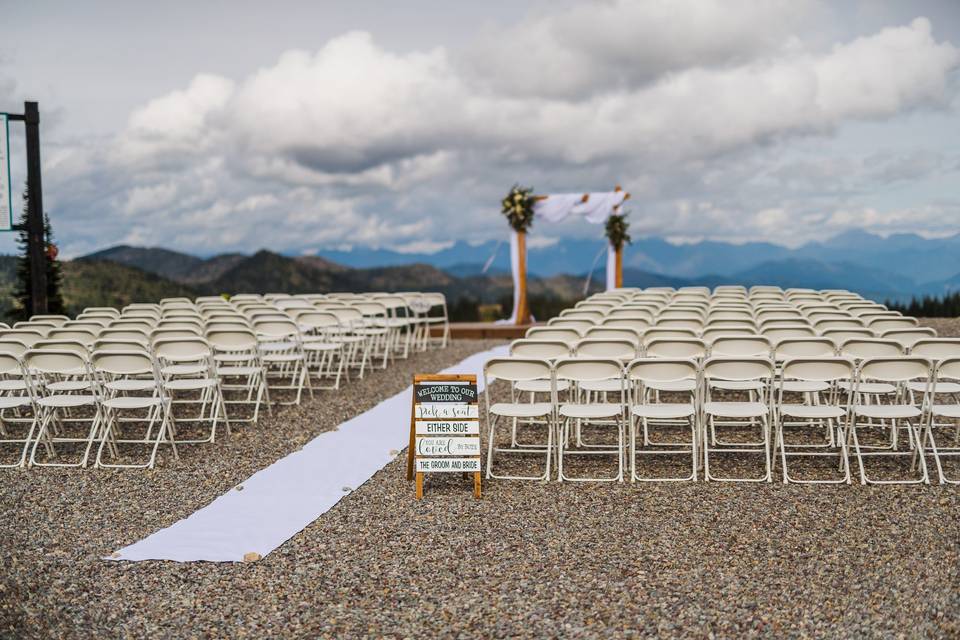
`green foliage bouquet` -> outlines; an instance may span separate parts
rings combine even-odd
[[[509,193],[502,201],[502,213],[506,216],[509,223],[516,232],[524,232],[532,225],[534,214],[533,208],[536,199],[532,194],[532,188],[523,188],[518,185],[514,185]]]
[[[622,249],[624,245],[631,243],[631,237],[628,232],[630,224],[626,221],[627,213],[623,214],[613,214],[608,217],[605,226],[605,233],[611,245],[618,251]]]

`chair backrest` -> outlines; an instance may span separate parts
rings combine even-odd
[[[876,336],[870,329],[830,329],[822,332],[822,337],[830,340],[838,345],[850,339],[869,339]]]
[[[121,311],[112,307],[87,307],[82,311],[80,315],[95,314],[109,315],[115,317],[120,317]]]
[[[136,351],[145,353],[149,353],[148,345],[138,341],[115,339],[98,339],[91,345],[91,352],[102,351]]]
[[[0,339],[0,353],[4,353],[12,355],[18,358],[22,357],[29,348],[27,344],[15,339],[9,339],[4,337]]]
[[[640,335],[635,329],[624,327],[617,327],[613,328],[602,325],[588,329],[584,335],[584,339],[619,340],[627,340],[639,344],[641,339]]]
[[[717,356],[746,357],[769,357],[773,348],[771,341],[763,336],[755,335],[753,336],[739,336],[719,337],[711,342],[710,353]]]
[[[931,361],[925,358],[906,356],[894,358],[873,358],[864,360],[860,365],[858,377],[862,380],[872,380],[888,382],[900,382],[925,378],[929,377],[933,370]]]
[[[941,360],[949,358],[956,358],[960,357],[960,339],[956,338],[931,338],[917,340],[910,349],[910,356],[924,357],[933,360]]]
[[[486,362],[484,366],[484,373],[485,379],[496,379],[514,382],[535,380],[549,378],[553,372],[549,361],[541,359],[509,357],[511,358],[494,358]]]
[[[197,337],[189,338],[167,338],[156,341],[153,346],[154,353],[160,359],[172,362],[195,361],[208,359],[212,353],[211,347],[205,338]]]
[[[601,339],[584,339],[577,343],[575,347],[576,357],[614,359],[625,363],[638,357],[638,346],[636,342],[631,340]]]
[[[881,333],[892,330],[909,329],[917,328],[918,324],[917,319],[906,317],[890,318],[882,317],[871,320],[868,325],[870,329]]]
[[[111,330],[117,329],[141,331],[148,334],[152,331],[156,323],[143,320],[133,319],[122,319],[124,318],[112,321],[107,328]]]
[[[779,342],[774,349],[774,357],[777,361],[794,358],[817,358],[821,359],[836,356],[837,346],[833,341],[827,338],[796,338],[794,339],[786,339]]]
[[[705,358],[708,350],[706,343],[702,340],[694,338],[657,338],[647,343],[644,350],[645,356],[655,358],[665,358],[700,359]]]
[[[774,373],[774,366],[772,360],[764,358],[727,357],[710,357],[703,364],[703,374],[705,379],[710,379],[734,381],[771,380]]]
[[[278,320],[270,320],[254,322],[253,327],[254,332],[262,337],[275,339],[293,337],[299,338],[300,330],[296,323],[289,319],[285,321],[277,319]]]
[[[956,381],[960,379],[960,358],[956,357],[950,357],[939,361],[936,366],[936,374],[935,379],[938,381],[942,379],[946,380],[947,379]]]
[[[679,358],[642,358],[628,364],[626,374],[628,379],[643,382],[671,382],[698,378],[698,364],[696,360]]]
[[[559,317],[568,319],[587,320],[593,323],[602,320],[605,314],[602,312],[597,310],[581,309],[566,309],[560,313]]]
[[[541,340],[560,340],[572,344],[577,342],[581,339],[582,335],[580,331],[574,328],[532,327],[526,331],[526,338]]]
[[[554,365],[554,372],[557,379],[580,382],[618,379],[622,379],[623,369],[623,363],[619,360],[603,358],[585,358],[577,357],[568,359],[559,359]]]
[[[200,336],[203,335],[194,328],[188,329],[174,329],[160,328],[151,332],[149,337],[152,343],[162,339],[175,338],[187,338]]]
[[[45,335],[59,326],[53,322],[35,321],[21,321],[16,323],[12,326],[14,330],[33,330]]]
[[[97,339],[97,333],[80,329],[66,328],[53,330],[47,335],[47,339],[52,340],[66,340],[77,341],[89,346]]]
[[[90,352],[87,345],[78,341],[70,340],[48,340],[37,341],[32,347],[33,350],[40,351],[69,351],[77,354],[85,358],[89,357]]]
[[[548,321],[548,328],[567,328],[574,329],[582,333],[595,326],[598,326],[596,322],[592,320],[580,319],[560,318],[553,318]]]
[[[880,339],[864,339],[856,338],[843,342],[840,346],[839,351],[841,356],[849,357],[857,359],[884,358],[888,358],[897,357],[903,355],[905,350],[902,344],[895,341]]]
[[[855,379],[856,365],[851,359],[839,357],[802,357],[785,360],[781,373],[781,380],[796,380],[826,382],[831,382]],[[782,395],[783,384],[780,389]]]
[[[0,350],[0,376],[7,377],[21,378],[24,374],[23,366],[20,355]]]
[[[554,360],[558,358],[565,358],[571,356],[572,350],[570,343],[562,341],[530,339],[521,339],[513,341],[510,345],[510,355],[516,357],[533,358],[545,360]]]
[[[598,327],[618,328],[622,327],[632,329],[641,335],[650,327],[650,322],[642,318],[634,316],[632,317],[607,317]]]
[[[318,311],[313,306],[310,310],[296,314],[296,323],[301,326],[301,330],[308,331],[322,330],[340,326],[340,322],[335,314],[327,312]]]
[[[256,336],[251,329],[239,329],[217,330],[211,330],[206,335],[206,339],[209,345],[216,351],[233,352],[251,352],[256,353],[258,345],[258,341]]]
[[[10,330],[3,330],[0,335],[3,339],[9,339],[16,340],[25,344],[29,347],[35,343],[45,338],[45,334],[31,329],[19,330],[12,329]]]
[[[149,354],[138,350],[112,350],[96,351],[91,355],[91,363],[95,373],[100,374],[107,374],[112,377],[121,376],[140,376],[149,375],[157,379],[155,364]]]
[[[58,350],[35,350],[31,349],[24,356],[23,361],[28,370],[42,374],[52,374],[76,376],[89,374],[86,357],[72,351]]]
[[[897,329],[883,332],[881,336],[883,339],[896,341],[908,349],[912,347],[917,341],[936,337],[936,331],[931,328],[922,328],[918,327],[911,329]]]
[[[96,337],[104,339],[119,339],[140,341],[145,344],[149,344],[149,337],[147,333],[139,330],[117,329],[105,329]]]
[[[648,343],[653,340],[668,338],[687,338],[694,339],[698,337],[698,332],[687,329],[665,329],[651,328],[646,331],[644,335],[644,342]]]

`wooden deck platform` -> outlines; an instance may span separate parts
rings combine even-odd
[[[534,325],[522,325],[498,324],[483,322],[472,322],[468,323],[450,323],[451,339],[490,339],[511,340],[522,338],[529,327]],[[432,335],[437,336],[442,328],[434,326],[432,330]]]

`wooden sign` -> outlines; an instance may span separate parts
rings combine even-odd
[[[433,375],[415,375],[414,380],[407,468],[407,480],[416,479],[416,498],[422,498],[424,474],[447,472],[474,473],[474,497],[481,498],[479,410],[476,375]]]

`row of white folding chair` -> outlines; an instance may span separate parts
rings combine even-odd
[[[153,467],[160,442],[168,442],[175,450],[176,443],[213,442],[219,421],[223,420],[229,433],[229,425],[216,377],[212,372],[209,346],[172,342],[157,346],[157,356],[142,350],[88,352],[80,345],[59,349],[30,349],[20,357],[7,351],[0,351],[5,392],[0,401],[5,413],[12,409],[32,408],[32,417],[17,421],[30,423],[24,438],[3,438],[4,444],[22,444],[19,460],[3,466],[87,466],[93,445],[99,443],[94,466],[107,467]],[[201,391],[201,413],[196,417],[179,417],[178,424],[209,422],[210,435],[200,440],[177,439],[171,407],[176,402],[171,393],[179,390]],[[117,458],[117,444],[136,443],[151,447],[146,463],[134,464],[105,461],[104,454]],[[82,455],[74,462],[55,462],[57,443],[77,443],[83,445]],[[146,423],[145,436],[131,440],[122,438],[124,423]],[[90,422],[83,437],[66,434],[68,424]],[[147,416],[123,418],[122,413],[147,410]],[[78,410],[86,408],[93,416],[72,417]],[[189,375],[182,377],[177,369],[190,368]],[[37,459],[39,449],[46,451],[46,460]]]
[[[702,380],[701,392],[691,390],[691,401],[675,405],[634,403],[630,414],[643,422],[644,445],[649,445],[646,420],[690,420],[691,438],[686,448],[677,451],[675,442],[667,443],[672,449],[649,452],[655,455],[683,454],[691,456],[691,476],[658,479],[681,480],[696,479],[698,438],[703,451],[703,467],[706,480],[772,480],[771,439],[767,424],[771,418],[776,428],[773,442],[782,460],[784,482],[850,482],[847,442],[851,442],[860,468],[861,483],[929,482],[921,437],[927,439],[942,481],[948,481],[943,474],[940,456],[960,455],[960,448],[937,449],[931,429],[932,419],[922,424],[924,406],[936,406],[937,416],[960,418],[960,404],[932,405],[938,374],[955,380],[960,378],[960,358],[944,359],[936,370],[929,359],[913,357],[867,359],[857,366],[853,360],[835,357],[786,360],[781,374],[774,403],[774,365],[771,360],[721,357],[706,360],[644,359],[628,364],[621,382],[621,397],[638,388],[683,380]],[[545,455],[545,473],[529,479],[547,479],[554,439],[558,452],[558,466],[562,467],[563,448],[569,436],[568,431],[548,432],[546,444],[538,447],[496,447],[496,423],[501,418],[529,420],[536,417],[549,424],[564,418],[612,418],[615,414],[609,405],[559,411],[558,397],[560,381],[581,383],[616,378],[613,366],[621,360],[608,360],[602,377],[584,378],[556,374],[573,366],[572,361],[561,358],[553,361],[513,358],[521,366],[511,378],[511,361],[496,361],[484,374],[518,384],[550,378],[551,403],[499,403],[489,407],[488,477],[497,477],[492,470],[495,453],[540,453]],[[782,393],[792,391],[791,383],[834,383],[847,381],[847,392],[852,398],[845,407],[837,400],[828,406],[816,403],[784,403]],[[710,471],[710,454],[751,453],[763,456],[765,472],[759,477],[719,478]],[[904,480],[879,480],[866,476],[865,457],[891,455],[912,457],[919,471],[919,478]],[[837,457],[840,477],[833,480],[797,480],[789,476],[788,459],[796,456],[827,455]],[[870,450],[860,445],[859,430],[873,426],[873,420],[890,420],[892,432],[902,429],[908,432],[909,450]],[[770,393],[748,403],[710,399],[711,379],[727,382],[759,381]],[[715,434],[721,420],[747,421],[761,426],[761,439],[748,445],[722,442]],[[826,422],[829,430],[826,444],[810,446],[786,443],[784,427]],[[863,381],[897,382],[896,404],[864,403],[858,389]],[[923,402],[903,401],[902,384],[915,381],[927,385]],[[635,471],[637,424],[631,421],[630,442],[631,477],[636,480],[651,479],[638,477]],[[646,376],[632,375],[633,367],[642,367],[649,371]],[[619,458],[617,475],[609,479],[622,479],[623,461]],[[618,433],[618,450],[622,450],[623,432]],[[703,425],[699,431],[695,423],[698,415]],[[912,419],[905,427],[896,423]],[[831,451],[818,450],[827,445]]]

